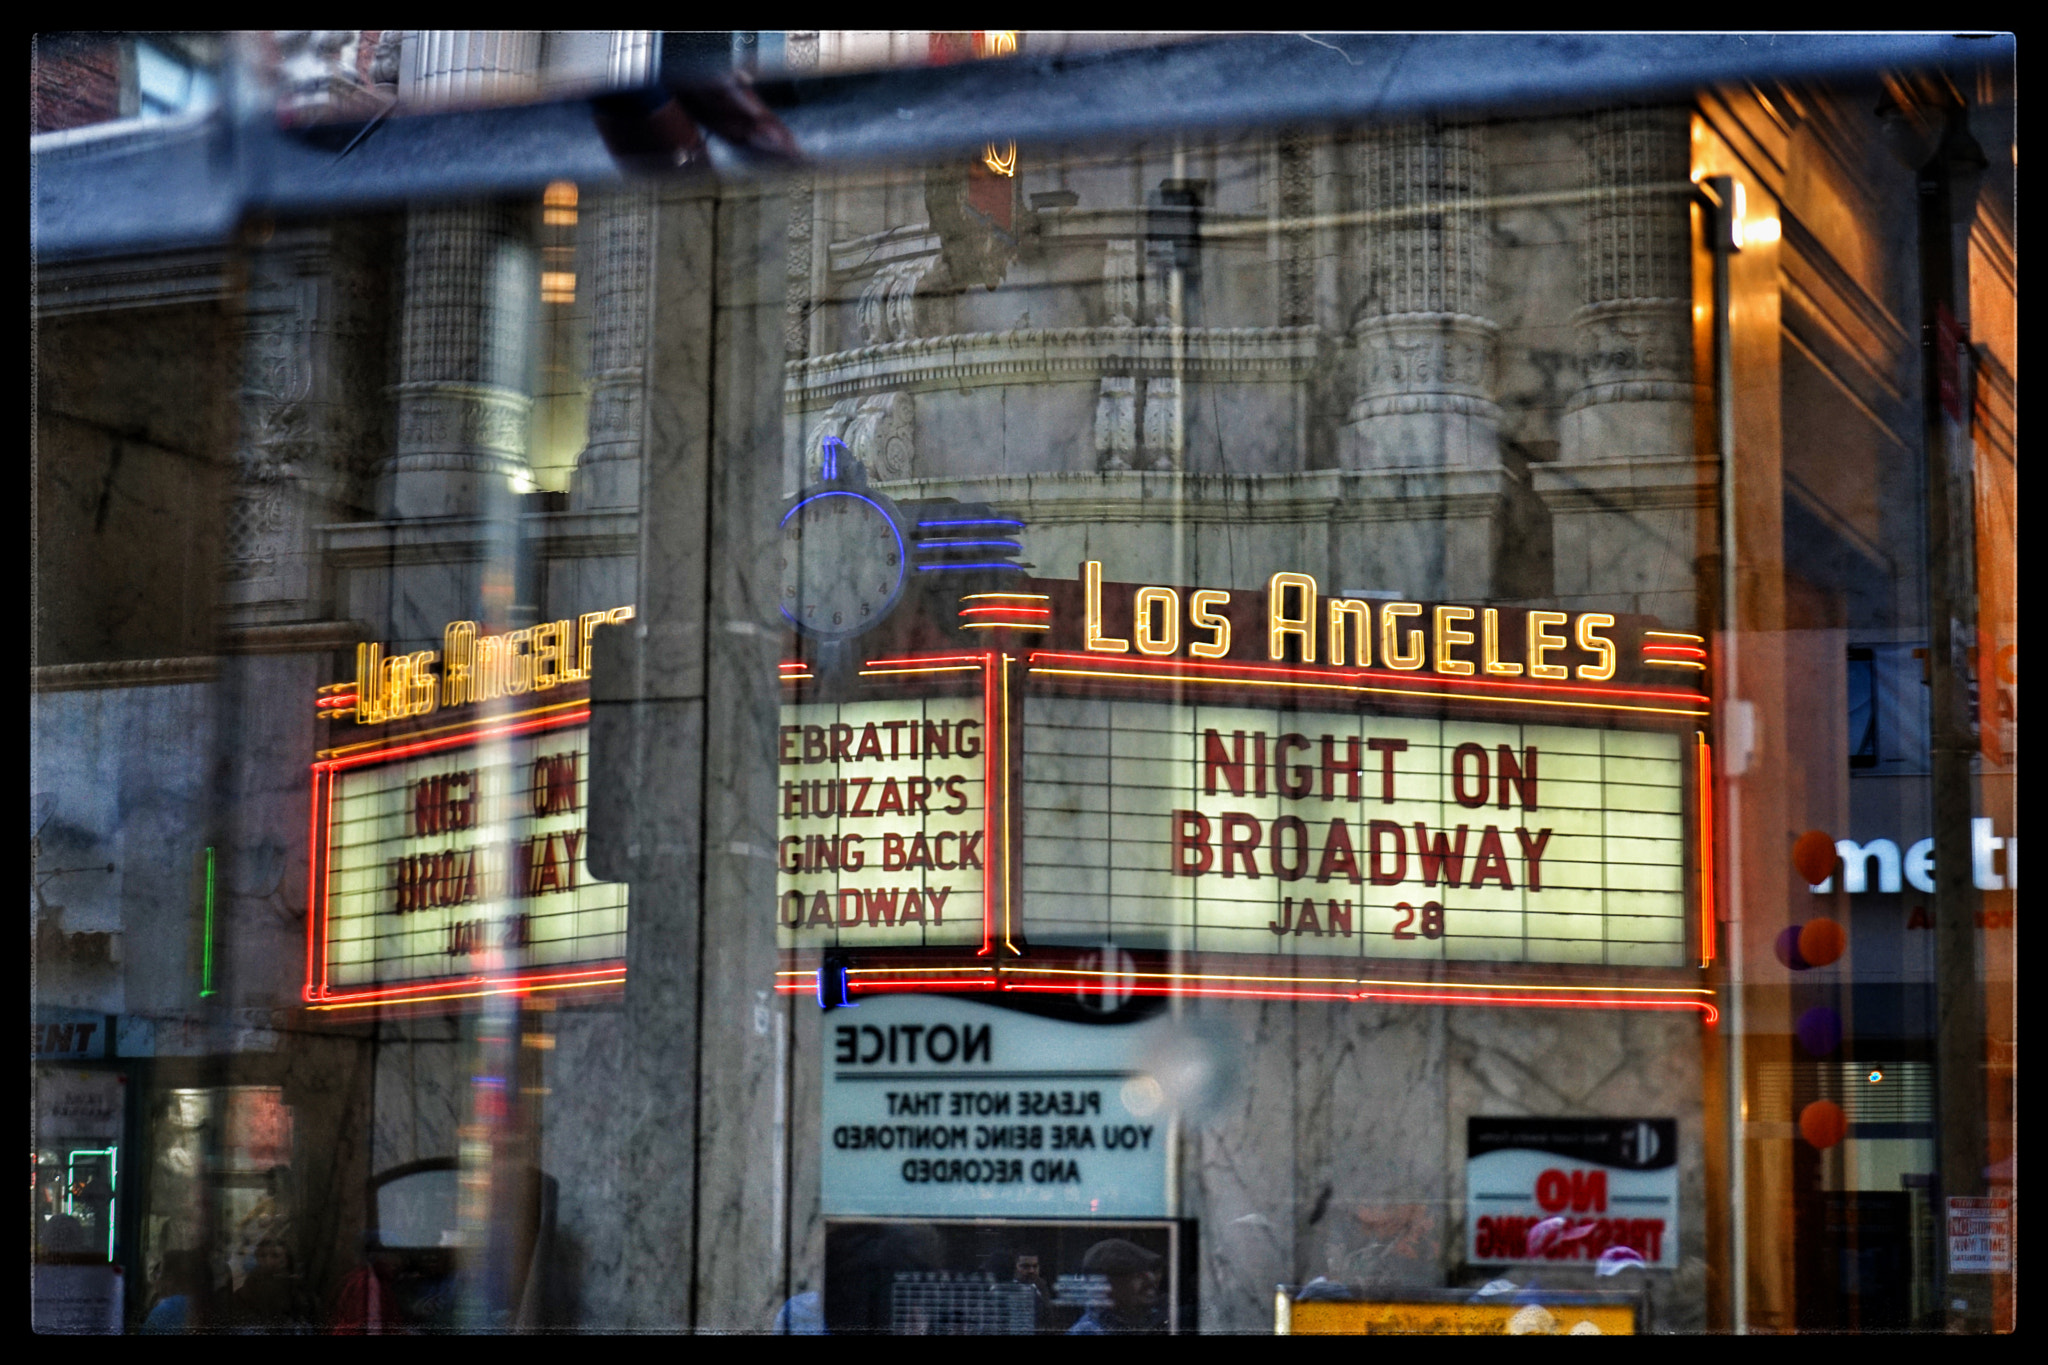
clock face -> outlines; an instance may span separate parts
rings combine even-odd
[[[804,497],[784,516],[780,528],[781,611],[802,632],[825,639],[848,639],[879,623],[900,596],[907,572],[905,545],[894,518],[882,504],[866,494],[849,491],[824,491]]]

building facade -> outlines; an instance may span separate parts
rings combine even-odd
[[[2005,64],[1714,85],[1684,94],[1116,138],[1001,138],[972,153],[815,162],[762,178],[656,177],[248,218],[234,242],[38,263],[33,682],[39,1237],[50,1282],[118,1266],[127,1324],[180,1292],[215,1323],[706,1330],[1266,1330],[1283,1323],[1484,1320],[1495,1330],[1988,1330],[2011,1323],[2016,694],[2011,48]],[[282,124],[370,147],[380,128],[637,86],[665,73],[752,68],[767,121],[888,67],[1109,61],[1138,47],[1036,34],[406,33],[237,38]],[[35,137],[37,174],[69,183],[206,126],[203,43],[53,51],[70,102]],[[144,119],[138,74],[185,55],[189,112]]]

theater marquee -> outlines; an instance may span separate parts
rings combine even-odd
[[[949,949],[922,959],[834,959],[847,989],[901,989],[918,979],[990,989],[1071,990],[1122,972],[1116,990],[1157,990],[1297,991],[1373,998],[1689,1009],[1715,1017],[1705,989],[1662,974],[1606,990],[1614,971],[1666,972],[1705,964],[1714,952],[1704,638],[1640,616],[1327,595],[1311,574],[1274,572],[1260,591],[1117,582],[1091,561],[1069,580],[1016,577],[1005,589],[930,600],[873,634],[858,666],[821,667],[802,641],[783,668],[777,921],[788,989],[811,989],[819,974],[802,950]],[[1429,990],[1404,992],[1403,963],[1450,968]],[[1492,985],[1494,965],[1592,972],[1546,970]]]
[[[1686,955],[1684,768],[1679,737],[1665,733],[1111,700],[1035,699],[1024,735],[1025,898],[1034,939],[1114,940],[1123,946],[1407,959],[1682,966]]]
[[[359,648],[357,680],[323,689],[316,708],[332,733],[314,763],[306,1000],[323,1011],[467,999],[489,992],[616,988],[624,975],[627,887],[592,880],[586,864],[591,632],[597,624],[631,617],[628,607],[503,635],[480,635],[472,622],[450,623],[441,650],[386,656],[377,644]]]

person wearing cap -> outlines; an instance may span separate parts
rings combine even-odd
[[[1081,1261],[1083,1273],[1106,1276],[1109,1288],[1109,1303],[1093,1305],[1069,1330],[1069,1334],[1113,1334],[1158,1332],[1164,1330],[1164,1314],[1158,1302],[1159,1281],[1163,1258],[1127,1240],[1114,1238],[1095,1243]]]

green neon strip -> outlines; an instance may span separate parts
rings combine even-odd
[[[108,1162],[108,1197],[107,1213],[109,1262],[114,1259],[117,1205],[115,1197],[117,1182],[118,1147],[111,1146],[105,1149],[77,1149],[67,1154],[64,1208],[67,1215],[74,1212],[73,1186],[75,1182],[75,1163],[80,1156],[105,1156]]]
[[[205,906],[202,989],[200,994],[203,999],[215,993],[214,978],[215,858],[215,848],[208,846],[205,853]]]

